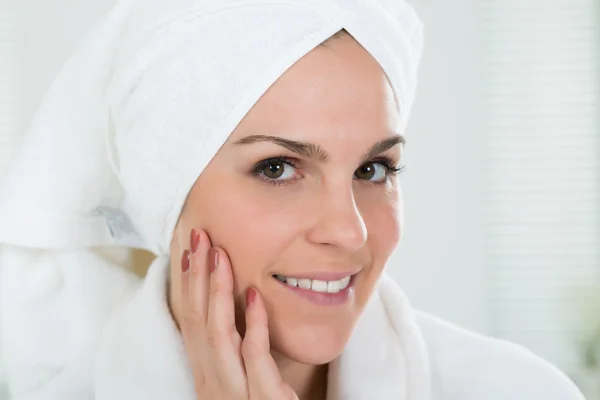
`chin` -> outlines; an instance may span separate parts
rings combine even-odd
[[[289,326],[275,328],[275,332],[271,335],[271,341],[272,349],[286,358],[299,363],[310,365],[321,365],[329,363],[339,357],[343,352],[352,332],[353,326],[348,324],[328,324],[320,326],[307,325],[293,328]]]

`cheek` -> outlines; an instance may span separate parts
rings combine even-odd
[[[401,194],[399,188],[395,187],[385,193],[385,195],[377,196],[365,194],[361,199],[359,207],[367,229],[369,246],[373,259],[374,267],[382,268],[385,263],[399,243],[401,237],[402,225],[402,213]]]
[[[357,283],[356,295],[358,306],[362,309],[370,297],[381,274],[392,253],[399,243],[401,234],[402,216],[399,192],[394,191],[379,195],[365,193],[360,199],[359,208],[368,232],[367,248],[371,257],[369,267],[361,282]]]
[[[278,188],[262,187],[261,183],[243,184],[229,185],[223,190],[210,197],[210,203],[206,209],[210,210],[206,225],[214,245],[225,249],[231,260],[237,284],[242,290],[249,285],[260,285],[259,279],[269,273],[284,251],[297,237],[301,218],[295,197],[287,195],[283,189],[277,194],[272,193]]]

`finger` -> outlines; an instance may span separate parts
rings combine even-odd
[[[207,377],[203,366],[208,363],[204,360],[204,342],[202,338],[206,330],[206,315],[208,283],[208,274],[206,266],[206,257],[202,257],[202,253],[207,254],[210,242],[206,233],[202,231],[191,233],[190,246],[196,249],[193,255],[188,248],[183,252],[181,260],[182,271],[181,276],[181,315],[180,328],[184,341],[184,345],[193,371],[195,387],[198,393],[204,390]]]
[[[237,331],[235,323],[235,307],[234,303],[232,270],[229,259],[224,251],[214,247],[209,251],[208,260],[210,273],[209,284],[207,331],[207,340],[212,356],[213,366],[216,370],[222,383],[236,396],[245,394],[247,385],[243,365],[240,354],[241,338]]]
[[[197,240],[194,239],[194,233],[192,233],[190,240],[190,246],[197,248],[190,253],[188,285],[189,299],[183,304],[188,306],[190,322],[194,325],[194,335],[205,333],[206,329],[208,301],[209,282],[209,268],[207,262],[208,253],[211,246],[210,240],[207,233],[203,230],[197,230]],[[193,244],[196,240],[196,245]]]
[[[273,394],[277,394],[276,398],[291,399],[298,398],[283,380],[279,370],[270,352],[270,348],[267,313],[261,297],[255,288],[250,287],[247,291],[246,298],[246,331],[241,348],[248,381],[249,394],[251,399],[263,399],[274,398]]]
[[[222,251],[213,247],[208,251],[208,260],[210,273],[209,284],[208,309],[208,318],[207,325],[211,333],[218,334],[222,338],[225,336],[230,337],[232,333],[237,332],[235,325],[234,303],[232,270],[227,255]]]
[[[205,232],[198,232],[199,237],[196,251],[192,254],[191,250],[184,250],[182,258],[181,291],[181,329],[184,339],[193,339],[206,330],[206,326],[208,286],[208,269],[206,265],[206,256],[210,243]],[[187,268],[185,259],[187,254]]]
[[[186,314],[189,309],[188,303],[189,297],[189,274],[190,254],[190,250],[186,249],[182,252],[181,261],[181,288],[180,286],[181,294],[181,305],[182,321],[178,321],[181,326],[185,323],[183,316]]]
[[[181,277],[181,306],[182,313],[179,325],[183,338],[184,346],[189,359],[194,378],[194,384],[196,393],[203,393],[206,380],[200,357],[199,341],[197,337],[193,332],[198,324],[198,322],[192,322],[190,317],[191,313],[191,308],[189,304],[189,287],[190,275],[189,271],[190,257],[190,250],[187,249],[183,251],[181,261],[182,272]]]

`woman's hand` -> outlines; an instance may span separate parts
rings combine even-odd
[[[289,385],[283,381],[277,366],[270,353],[269,337],[266,311],[260,295],[255,288],[248,288],[246,296],[246,330],[243,340],[236,329],[234,307],[232,270],[229,259],[223,250],[212,247],[208,235],[203,231],[192,230],[190,249],[183,252],[182,259],[182,310],[180,326],[188,356],[191,362],[197,396],[198,400],[244,400],[248,399],[263,400],[269,399],[284,400],[299,399]]]

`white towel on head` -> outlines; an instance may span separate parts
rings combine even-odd
[[[340,29],[346,29],[380,64],[389,79],[400,108],[401,120],[397,130],[402,130],[408,119],[416,86],[416,74],[422,47],[422,26],[414,12],[403,0],[119,0],[117,5],[82,42],[54,82],[13,161],[0,180],[0,369],[5,369],[16,398],[64,399],[70,397],[60,389],[75,376],[90,379],[85,373],[100,330],[121,296],[137,284],[121,276],[116,264],[99,259],[90,246],[121,246],[144,248],[164,257],[168,253],[172,232],[188,192],[199,175],[237,125],[266,90],[292,64]]]
[[[415,13],[404,1],[394,0],[143,0],[123,0],[79,48],[63,69],[38,113],[21,149],[0,185],[0,242],[30,247],[63,249],[116,244],[149,249],[157,254],[167,254],[173,230],[185,199],[196,179],[246,113],[275,80],[296,61],[343,27],[378,61],[389,78],[400,108],[401,118],[399,131],[406,125],[415,92],[416,74],[422,47],[421,24]]]
[[[416,82],[415,75],[422,44],[420,24],[413,11],[401,0],[123,0],[85,41],[62,71],[41,108],[19,154],[0,184],[0,371],[4,371],[13,400],[195,399],[180,337],[168,312],[165,295],[170,234],[187,193],[199,174],[246,112],[287,67],[343,27],[373,55],[388,75],[400,107],[401,129],[408,119]],[[399,289],[384,276],[342,356],[330,364],[329,399],[427,400],[431,390],[434,400],[505,399],[584,400],[577,388],[553,367],[517,347],[473,335],[413,312]],[[143,283],[122,269],[126,259],[106,260],[87,246],[114,244],[147,248],[160,255]]]

